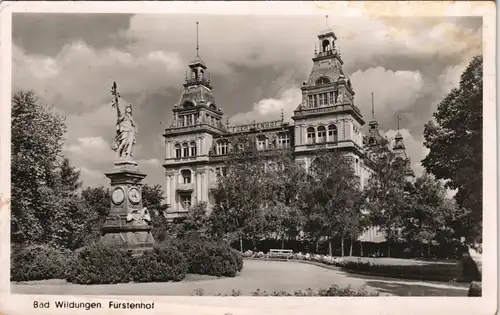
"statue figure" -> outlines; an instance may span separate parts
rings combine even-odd
[[[131,223],[134,225],[149,225],[151,221],[151,217],[147,208],[145,207],[140,210],[135,209],[130,212],[127,216],[126,219],[127,223],[133,222]]]
[[[337,98],[337,103],[343,103],[343,92],[340,92]]]
[[[117,159],[130,159],[132,156],[132,148],[136,141],[137,128],[135,123],[132,117],[132,105],[130,104],[125,107],[125,112],[122,116],[119,106],[118,99],[119,95],[116,90],[116,83],[113,84],[112,92],[115,98],[112,106],[116,108],[117,112],[116,135],[113,143],[111,147],[113,151],[117,152]]]

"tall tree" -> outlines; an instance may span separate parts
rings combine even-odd
[[[86,187],[81,193],[82,201],[87,209],[89,214],[84,228],[78,239],[75,243],[75,247],[82,247],[99,241],[101,234],[101,228],[105,221],[106,217],[109,213],[111,200],[109,188],[105,188],[102,186],[98,187]]]
[[[468,222],[469,230],[467,238],[470,241],[481,238],[482,224],[482,145],[483,69],[483,56],[476,56],[470,63],[461,76],[459,87],[452,90],[439,105],[433,116],[433,120],[426,124],[424,130],[425,146],[431,150],[422,162],[427,171],[433,174],[439,179],[445,180],[448,188],[457,189],[456,199],[459,205],[469,210]]]
[[[20,91],[15,93],[12,100],[11,123],[11,191],[12,195],[11,214],[11,240],[15,243],[47,243],[51,236],[48,227],[54,222],[55,212],[59,210],[54,207],[55,195],[56,191],[54,190],[57,180],[57,167],[60,159],[63,142],[63,138],[66,128],[63,117],[55,113],[51,107],[42,103],[32,91]]]
[[[368,202],[369,218],[372,223],[380,228],[387,238],[388,246],[388,258],[391,254],[391,243],[400,240],[399,234],[403,225],[403,221],[410,207],[408,195],[409,182],[407,181],[406,174],[407,166],[405,161],[396,157],[393,152],[381,148],[376,150],[373,160],[370,164],[373,171],[365,190]]]
[[[80,237],[85,229],[92,210],[87,207],[83,201],[80,194],[81,181],[79,179],[81,172],[71,165],[69,159],[64,157],[57,171],[57,179],[55,184],[53,197],[55,197],[53,207],[55,209],[51,224],[46,229],[51,235],[52,240],[51,245],[56,247],[60,247],[74,249],[79,242]]]
[[[166,218],[166,213],[168,205],[164,203],[165,198],[164,196],[164,192],[159,184],[152,186],[146,184],[142,188],[142,192],[143,206],[147,208],[150,212],[151,216],[151,220],[153,227],[153,236],[157,241],[161,241],[165,239],[169,226],[168,222]]]
[[[449,210],[446,198],[446,191],[439,181],[435,180],[431,175],[425,173],[417,178],[410,192],[409,201],[411,205],[403,220],[404,227],[402,232],[404,237],[408,243],[418,243],[420,246],[420,255],[424,256],[424,243],[430,250],[430,245],[445,225],[445,220]]]
[[[314,220],[309,225],[313,226],[320,223],[322,226],[321,230],[329,241],[329,254],[332,255],[332,239],[339,236],[342,240],[341,247],[342,252],[344,252],[344,239],[346,235],[350,233],[355,217],[353,212],[357,211],[355,202],[360,190],[360,184],[359,179],[355,174],[352,159],[340,153],[334,152],[321,152],[316,156],[311,165],[309,181],[307,190],[303,191],[304,205],[310,209],[309,218]]]
[[[180,224],[179,228],[178,235],[182,237],[188,237],[192,235],[203,238],[210,238],[212,229],[211,226],[211,222],[208,214],[207,213],[207,205],[204,201],[193,206],[189,209],[187,214]]]
[[[266,164],[268,161],[265,156],[257,151],[254,138],[243,135],[236,138],[232,139],[233,156],[226,163],[227,173],[219,178],[217,188],[213,190],[215,205],[211,217],[212,225],[215,231],[219,236],[224,235],[238,238],[240,242],[240,250],[243,250],[243,238],[245,237],[253,240],[255,245],[256,240],[264,231],[264,216],[263,209],[268,201],[272,193],[268,188],[270,187],[269,176],[266,172]]]

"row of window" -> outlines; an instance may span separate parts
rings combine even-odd
[[[317,107],[329,105],[332,105],[336,103],[338,99],[338,91],[333,91],[335,92],[322,93],[313,95],[309,95],[308,98],[309,107]]]
[[[175,147],[175,157],[179,159],[179,158],[188,157],[193,157],[197,155],[197,147],[195,142],[193,141],[194,142],[180,144],[175,144],[174,149]]]
[[[232,148],[232,144],[227,140],[218,140],[216,143],[216,155],[227,155]],[[276,139],[276,147],[284,149],[290,147],[290,139],[289,134],[283,133],[278,135]],[[256,144],[258,150],[263,150],[268,149],[270,145],[268,137],[262,135],[257,137]],[[237,150],[240,151],[244,150],[243,144],[238,144]]]
[[[194,125],[199,124],[199,120],[200,118],[199,114],[186,114],[184,115],[179,115],[178,118],[179,123],[179,127],[190,126]],[[213,116],[206,113],[205,120],[208,124],[215,126],[218,120]]]
[[[316,130],[314,127],[309,127],[306,129],[307,133],[307,144],[311,144],[329,142],[337,142],[338,140],[338,134],[337,127],[334,125],[329,125],[326,129],[325,126],[318,126]]]

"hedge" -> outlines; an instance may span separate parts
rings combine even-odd
[[[170,246],[155,246],[151,251],[146,251],[140,256],[134,257],[128,252],[121,249],[104,245],[98,243],[93,245],[83,248],[74,253],[69,265],[68,270],[67,281],[82,284],[106,284],[134,282],[156,282],[179,281],[184,278],[188,269],[186,258],[179,252],[177,248]]]
[[[358,272],[381,276],[406,279],[412,279],[432,281],[465,281],[465,279],[459,274],[445,265],[441,264],[434,264],[402,265],[390,265],[374,264],[369,262],[351,261],[346,261],[342,267],[348,271]]]
[[[33,245],[22,248],[18,247],[12,248],[11,256],[10,277],[11,281],[30,281],[52,279],[64,279],[66,275],[66,269],[69,252],[61,251],[42,245]]]
[[[364,286],[357,290],[352,289],[350,286],[342,288],[336,285],[332,285],[332,286],[326,289],[313,290],[309,288],[303,291],[301,290],[294,291],[293,293],[282,290],[278,291],[269,292],[265,290],[263,292],[259,289],[250,293],[253,296],[297,296],[301,297],[310,296],[324,296],[347,297],[370,297],[379,296],[378,292],[368,292]],[[200,296],[204,295],[203,289],[197,289],[193,291],[193,295]],[[240,296],[242,291],[234,289],[230,295],[233,296]],[[227,296],[227,294],[215,294],[218,296]]]
[[[131,253],[116,247],[112,247],[99,243],[80,248],[73,252],[61,252],[45,246],[30,246],[23,249],[13,249],[11,259],[11,281],[24,281],[54,279],[65,279],[69,282],[80,284],[108,284],[134,282],[153,282],[180,281],[189,273],[218,276],[226,276],[233,277],[243,269],[243,259],[240,253],[230,247],[226,243],[200,239],[196,240],[177,240],[166,243],[156,244],[152,250],[144,252],[141,256],[133,257]]]

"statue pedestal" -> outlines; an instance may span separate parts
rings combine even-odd
[[[118,246],[124,249],[139,253],[153,247],[154,241],[151,231],[152,227],[149,222],[150,218],[142,213],[143,206],[142,199],[142,180],[147,176],[139,171],[137,163],[130,161],[119,161],[115,163],[112,172],[105,174],[111,181],[111,208],[105,222],[101,228],[102,235],[101,240],[104,244],[109,245]]]

